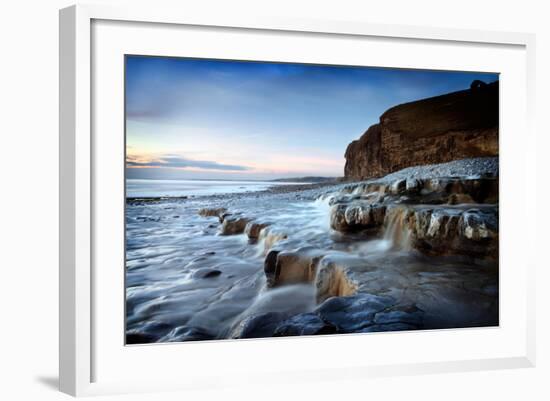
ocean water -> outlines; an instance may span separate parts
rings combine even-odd
[[[491,298],[479,289],[497,283],[497,276],[491,271],[457,261],[423,257],[404,247],[394,249],[392,235],[365,241],[347,240],[331,230],[329,224],[330,207],[325,192],[329,193],[337,188],[314,189],[280,193],[256,192],[278,183],[240,182],[174,182],[134,182],[131,194],[138,197],[151,196],[215,194],[225,189],[226,195],[183,198],[169,198],[156,201],[128,201],[126,211],[126,334],[139,335],[138,342],[163,342],[220,339],[230,338],[242,322],[255,315],[274,312],[294,314],[311,312],[316,306],[316,290],[313,284],[291,285],[268,289],[264,269],[264,261],[269,249],[323,249],[326,254],[359,256],[376,279],[369,284],[374,295],[394,294],[415,300],[442,327],[460,327],[463,322],[483,321],[485,313],[492,313]],[[205,208],[225,207],[232,213],[239,213],[270,225],[260,233],[259,242],[251,243],[245,234],[220,236],[220,224],[217,217],[201,217],[198,212]],[[257,191],[239,195],[239,191]]]
[[[216,180],[158,180],[136,179],[127,179],[126,183],[127,197],[134,198],[161,197],[203,196],[208,195],[230,194],[261,191],[277,185],[291,185],[299,183],[285,182],[261,181],[238,181]]]

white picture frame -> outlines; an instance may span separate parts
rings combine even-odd
[[[512,163],[517,159],[521,165],[513,178],[523,180],[526,186],[535,181],[535,135],[532,126],[534,107],[534,35],[521,33],[493,32],[390,25],[376,25],[357,22],[302,20],[248,17],[230,19],[207,15],[187,15],[184,10],[168,10],[153,8],[114,8],[106,6],[79,5],[60,10],[60,293],[60,390],[74,396],[142,391],[157,391],[171,389],[200,389],[209,386],[208,376],[198,370],[183,380],[175,378],[142,380],[138,383],[112,376],[107,380],[99,380],[95,359],[97,351],[95,328],[99,318],[94,306],[94,290],[100,283],[94,274],[94,233],[97,229],[94,178],[98,157],[104,150],[93,139],[92,77],[96,66],[94,53],[103,41],[93,42],[93,24],[99,21],[153,24],[165,27],[198,27],[287,34],[347,38],[382,38],[388,42],[403,40],[442,44],[459,44],[463,47],[490,46],[517,49],[518,65],[523,74],[513,82],[526,94],[519,101],[526,109],[517,122],[524,128],[524,146],[515,148],[512,142],[503,147],[501,163]],[[406,363],[380,359],[375,363],[350,362],[339,366],[328,366],[330,358],[326,359],[327,366],[297,367],[300,381],[345,377],[361,378],[370,376],[491,369],[535,366],[534,280],[535,259],[523,259],[522,272],[525,278],[517,282],[522,300],[521,322],[513,322],[485,334],[489,340],[499,330],[516,329],[514,352],[474,353],[466,358],[434,361],[418,361],[412,358]],[[296,339],[284,339],[271,344],[270,340],[239,341],[226,355],[248,349],[257,353],[264,347],[280,348],[283,353]],[[297,380],[296,370],[272,369],[255,367],[255,376],[247,376],[259,382],[277,380]],[[208,343],[187,349],[191,356],[207,352],[207,348],[217,347],[218,352],[223,352],[219,343]],[[333,348],[343,341],[358,343],[368,337],[355,336],[335,340],[333,335],[325,345]],[[527,224],[535,224],[536,210],[532,207],[524,207]],[[523,200],[511,195],[506,204],[523,208]],[[419,333],[415,336],[430,335],[433,342],[449,333]],[[309,344],[302,342],[301,347],[312,350],[320,346],[320,342]],[[504,231],[515,229],[511,223],[502,225]],[[480,332],[461,332],[465,335],[478,336]],[[158,348],[179,347],[183,345],[159,345]],[[222,370],[210,374],[214,377],[224,374]],[[387,332],[379,337],[396,335]],[[501,96],[507,96],[505,85]],[[220,379],[218,386],[227,384]],[[148,352],[156,353],[152,346]],[[524,242],[522,246],[534,246]]]

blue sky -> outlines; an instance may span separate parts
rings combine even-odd
[[[293,64],[134,56],[126,56],[126,114],[127,178],[174,179],[268,179],[317,175],[324,176],[343,176],[344,153],[348,143],[357,138],[371,125],[377,122],[383,112],[394,105],[467,88],[474,78],[489,82],[499,79],[496,74]]]

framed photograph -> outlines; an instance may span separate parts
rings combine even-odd
[[[74,6],[60,11],[60,388],[71,395],[195,389],[258,382],[317,380],[533,366],[535,360],[533,254],[527,232],[532,232],[536,217],[525,188],[535,185],[534,134],[531,128],[534,78],[534,36],[526,34],[375,25],[345,22],[246,18],[235,20],[146,9],[114,9],[102,6]]]

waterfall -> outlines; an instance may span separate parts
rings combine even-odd
[[[396,207],[387,210],[384,225],[384,240],[388,241],[393,249],[410,250],[411,229],[409,227],[408,209],[400,207]]]

